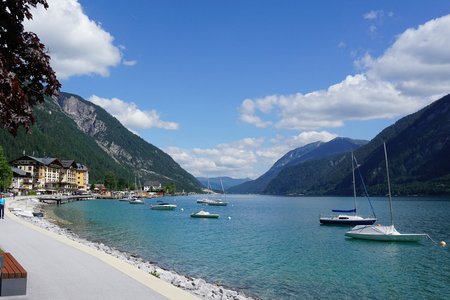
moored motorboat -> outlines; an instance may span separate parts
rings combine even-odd
[[[177,206],[178,205],[172,204],[170,204],[166,202],[157,201],[159,202],[149,207],[153,210],[175,210]]]
[[[144,200],[141,199],[136,197],[132,197],[128,202],[130,203],[128,204],[144,204]]]
[[[203,210],[201,210],[199,211],[191,214],[191,217],[196,218],[219,218],[219,214],[213,214]]]

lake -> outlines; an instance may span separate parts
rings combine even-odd
[[[352,209],[352,197],[287,197],[252,195],[227,195],[228,206],[222,207],[202,206],[196,203],[199,196],[169,197],[161,199],[178,205],[176,211],[161,211],[151,210],[148,205],[155,203],[156,199],[146,199],[146,205],[133,205],[115,200],[101,200],[74,202],[53,208],[57,216],[70,222],[69,228],[81,237],[106,244],[123,251],[135,254],[162,267],[188,276],[201,278],[262,299],[320,299],[324,298],[347,299],[447,299],[450,292],[450,247],[439,247],[430,240],[425,240],[419,243],[392,243],[349,239],[344,236],[349,227],[319,225],[319,214],[329,212],[333,209]],[[394,225],[400,233],[427,233],[436,241],[444,240],[450,245],[450,197],[432,198],[393,198]],[[378,219],[377,223],[385,225],[389,223],[388,201],[384,198],[371,198]],[[221,215],[219,219],[190,219],[190,214],[201,208]],[[367,201],[359,198],[360,214],[369,214]]]

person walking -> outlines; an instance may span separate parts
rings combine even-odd
[[[6,201],[4,197],[3,199],[3,194],[0,194],[0,218],[3,219],[4,219],[4,215],[5,203]]]

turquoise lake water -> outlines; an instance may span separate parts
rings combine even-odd
[[[352,198],[340,197],[285,197],[250,195],[227,195],[229,205],[225,207],[199,206],[196,201],[200,196],[170,197],[162,199],[178,205],[176,211],[153,211],[146,205],[133,205],[115,200],[102,200],[75,202],[55,207],[54,211],[56,215],[72,223],[68,227],[80,236],[89,240],[100,242],[124,251],[135,254],[162,267],[188,276],[197,277],[264,299],[450,299],[450,247],[439,247],[428,240],[418,243],[392,243],[356,240],[345,238],[344,233],[350,228],[319,225],[319,213],[328,213],[332,208],[349,209],[352,205]],[[450,245],[450,197],[444,198],[393,198],[394,225],[400,233],[427,233],[435,240],[444,240]],[[385,224],[389,223],[388,201],[374,197],[373,204],[378,217],[378,223]],[[221,215],[219,219],[191,219],[189,214],[201,208]],[[156,200],[146,199],[146,204],[153,204]]]

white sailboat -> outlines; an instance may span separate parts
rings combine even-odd
[[[382,241],[405,242],[416,242],[421,240],[427,237],[428,235],[423,233],[415,234],[417,233],[405,234],[399,233],[395,228],[393,222],[392,200],[391,193],[388,162],[386,146],[384,142],[384,150],[385,156],[387,177],[388,189],[389,202],[390,214],[390,218],[391,224],[388,226],[383,226],[378,224],[369,226],[365,225],[360,225],[356,226],[351,230],[345,233],[344,235],[352,238],[359,239]]]
[[[364,217],[357,214],[357,210],[355,174],[355,161],[357,169],[359,166],[352,152],[351,154],[352,166],[353,192],[353,209],[349,210],[331,210],[334,212],[341,213],[345,213],[331,216],[320,216],[319,220],[321,224],[328,225],[370,225],[376,222],[377,219],[374,212],[368,196],[367,191],[366,194],[367,198],[372,209],[373,216],[368,216]],[[364,187],[365,187],[364,182],[362,182]],[[360,176],[361,180],[362,181],[362,176]],[[354,214],[348,214],[352,212]]]
[[[201,198],[203,199],[198,199],[196,202],[199,204],[201,204],[213,206],[227,206],[229,202],[223,201],[220,199],[215,199],[205,198]],[[227,197],[226,196],[221,178],[220,180],[221,184],[223,193],[225,197]],[[212,190],[211,189],[209,183],[209,178],[208,180],[208,189]]]

